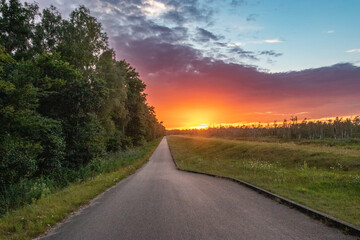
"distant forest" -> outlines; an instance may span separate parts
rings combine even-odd
[[[230,126],[210,127],[206,129],[171,130],[167,131],[167,134],[181,135],[180,134],[197,136],[210,137],[248,138],[275,137],[282,139],[308,140],[335,139],[347,139],[360,138],[360,117],[358,116],[344,119],[338,117],[333,120],[321,121],[311,121],[305,119],[299,122],[296,116],[290,119],[289,121],[285,119],[282,123],[276,122],[267,125],[261,124],[254,124],[251,126],[246,125],[238,126]]]
[[[24,179],[29,179],[50,176],[60,179],[69,175],[68,173],[85,166],[93,160],[107,153],[141,145],[165,134],[165,129],[157,119],[153,107],[146,103],[145,85],[133,67],[124,60],[116,60],[114,50],[109,47],[108,38],[97,19],[90,15],[90,11],[83,5],[73,11],[67,19],[63,18],[56,8],[52,6],[40,12],[37,4],[21,3],[17,0],[1,0],[0,5],[0,194],[2,198],[12,189],[8,187],[23,184]]]

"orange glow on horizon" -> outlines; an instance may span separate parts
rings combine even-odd
[[[181,99],[181,97],[175,96],[173,97],[177,100],[173,102],[166,99],[159,99],[154,101],[150,95],[150,104],[154,105],[155,107],[156,114],[159,120],[163,121],[166,129],[205,129],[213,123],[218,123],[224,121],[224,116],[233,116],[234,110],[233,106],[226,103],[227,102],[215,100],[211,95],[212,94],[206,95],[203,93],[197,95],[191,98]]]
[[[148,85],[147,93],[149,105],[155,106],[157,118],[162,121],[167,130],[178,129],[203,129],[208,127],[231,126],[240,126],[245,125],[250,127],[253,125],[272,125],[275,121],[281,125],[284,119],[288,120],[293,116],[297,116],[300,123],[304,118],[309,119],[320,120],[333,118],[337,116],[345,118],[351,116],[355,116],[360,113],[359,109],[344,104],[350,102],[355,102],[351,96],[337,99],[338,103],[333,103],[325,101],[322,97],[302,98],[296,97],[284,99],[274,96],[252,95],[245,90],[227,89],[222,89],[223,85],[220,84],[216,86],[210,85],[196,86],[192,86],[193,82],[184,80],[184,82],[172,80],[173,82],[157,85]]]
[[[201,124],[200,126],[195,126],[189,128],[191,129],[205,129],[209,127],[208,124]]]
[[[202,124],[199,126],[191,126],[176,128],[167,128],[167,130],[181,130],[202,129],[213,128],[226,127],[224,128],[233,127],[240,127],[244,126],[251,127],[259,127],[257,126],[264,127],[274,127],[275,122],[238,122],[236,123],[226,123],[206,124]],[[328,120],[334,121],[337,117],[327,117],[329,118],[308,119],[304,120],[307,122],[315,122],[319,121],[324,122],[330,121]],[[360,114],[355,114],[357,115],[343,116],[338,116],[338,118],[343,119],[341,120],[349,119],[353,119],[360,116]],[[278,122],[280,121],[276,122],[277,126],[282,125],[284,121]],[[298,119],[297,123],[301,123],[304,119]],[[288,118],[287,121],[288,123],[292,123],[291,122]]]
[[[243,126],[243,125],[251,127],[260,125],[265,126],[269,124],[273,125],[275,120],[278,124],[282,124],[284,119],[290,120],[291,116],[298,116],[298,122],[302,122],[305,118],[309,121],[321,121],[334,120],[336,115],[332,116],[323,112],[312,114],[307,112],[291,110],[292,106],[293,105],[289,104],[289,110],[284,110],[285,113],[268,111],[257,112],[256,109],[266,108],[266,104],[253,103],[245,104],[242,103],[234,104],[229,101],[226,103],[225,101],[219,102],[210,98],[207,103],[203,98],[180,101],[166,103],[154,101],[152,104],[156,107],[156,112],[158,119],[164,122],[164,126],[169,130],[176,129],[204,129],[210,127],[218,127]],[[353,117],[358,115],[358,112],[355,112],[350,115],[340,115],[337,117],[348,118]]]

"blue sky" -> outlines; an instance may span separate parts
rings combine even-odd
[[[207,29],[212,32],[223,35],[227,41],[240,44],[243,49],[253,51],[273,50],[284,55],[269,61],[265,58],[255,61],[245,60],[246,63],[253,64],[271,71],[280,71],[299,70],[331,65],[342,62],[349,62],[360,66],[360,52],[346,52],[352,49],[360,49],[360,0],[327,0],[305,0],[299,1],[291,0],[253,1],[240,1],[237,6],[226,4],[222,1],[214,1],[210,4],[215,10],[214,17],[215,21]],[[273,43],[266,43],[265,40],[274,40],[275,38],[281,41]]]

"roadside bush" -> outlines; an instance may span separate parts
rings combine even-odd
[[[19,137],[9,136],[3,136],[0,142],[0,186],[4,186],[18,182],[25,177],[29,177],[33,176],[38,169],[37,161],[38,161],[37,157],[39,152],[41,151],[41,145],[32,143],[28,140],[23,139]]]
[[[5,185],[0,188],[1,193],[0,198],[0,215],[5,213],[10,210],[23,206],[25,204],[29,204],[51,193],[55,188],[55,181],[49,178],[40,177],[42,178],[31,179],[25,178],[21,179],[21,181],[14,184]]]

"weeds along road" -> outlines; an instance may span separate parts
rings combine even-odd
[[[275,239],[327,239],[357,239],[350,236],[345,235],[337,229],[331,228],[305,215],[278,203],[240,185],[226,180],[200,175],[178,171],[172,161],[166,138],[164,138],[146,165],[135,174],[122,181],[105,193],[92,201],[90,205],[41,239],[100,239],[143,240],[200,239],[262,239],[266,240]]]

